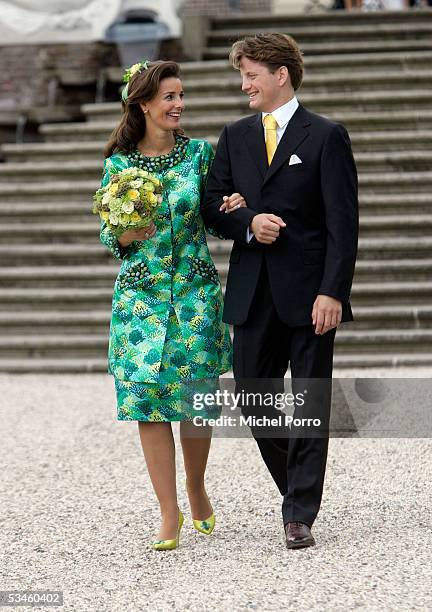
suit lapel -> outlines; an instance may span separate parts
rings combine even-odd
[[[311,123],[303,106],[299,106],[289,122],[281,139],[277,147],[275,154],[264,178],[264,183],[266,183],[291,156],[302,142],[309,136],[309,131],[306,129]]]
[[[261,119],[261,113],[252,117],[245,135],[245,140],[249,154],[254,162],[263,179],[267,173],[268,167],[267,154],[265,145],[264,130]]]

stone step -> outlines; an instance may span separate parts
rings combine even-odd
[[[4,224],[9,223],[46,223],[48,219],[50,223],[84,223],[96,218],[91,212],[91,199],[87,193],[82,200],[75,202],[65,198],[64,202],[50,201],[33,201],[29,199],[25,201],[7,202],[0,203],[0,218]],[[370,193],[361,193],[359,198],[360,214],[362,219],[368,216],[378,217],[387,215],[392,216],[399,216],[428,215],[432,214],[432,194],[424,193],[389,194],[383,193],[376,194]]]
[[[0,336],[0,359],[8,358],[13,359],[22,357],[29,358],[56,358],[60,359],[64,356],[75,358],[77,357],[86,358],[101,358],[107,353],[108,345],[108,334],[67,334],[57,333],[59,334],[35,335],[14,335]]]
[[[324,25],[333,26],[338,25],[346,29],[360,25],[374,25],[379,28],[391,24],[422,24],[432,21],[432,12],[431,8],[421,7],[423,8],[408,11],[404,10],[353,11],[351,12],[342,10],[334,11],[322,11],[314,13],[285,14],[253,13],[241,13],[237,15],[221,16],[212,17],[210,21],[212,31],[230,28],[237,32],[245,28],[252,28],[256,31],[261,31],[261,27],[281,31],[278,29],[288,25],[294,27],[319,27]]]
[[[0,165],[0,183],[5,183],[9,184],[16,183],[45,183],[58,181],[91,180],[100,180],[103,174],[103,160],[88,160],[66,161],[60,163],[52,160],[50,161],[8,162]]]
[[[32,373],[106,373],[108,365],[106,356],[98,358],[70,358],[64,355],[60,358],[52,359],[47,358],[43,359],[33,358],[35,357],[14,359],[6,358],[0,358],[0,372],[17,374]]]
[[[34,332],[36,328],[39,335],[64,334],[68,336],[90,334],[88,335],[108,333],[111,315],[109,309],[103,310],[95,310],[90,312],[66,311],[26,311],[10,313],[0,311],[0,336],[21,336],[25,334]]]
[[[68,142],[107,141],[116,124],[116,121],[93,121],[95,122],[45,124],[40,127],[39,131],[42,137],[48,142]],[[225,113],[224,118],[210,117],[196,117],[192,119],[183,119],[182,126],[189,137],[196,138],[205,138],[211,134],[218,135],[225,123],[241,118],[241,113],[233,114]]]
[[[383,43],[392,42],[396,39],[402,43],[423,42],[427,43],[424,48],[428,48],[432,32],[432,20],[426,20],[422,23],[417,22],[368,24],[351,23],[342,28],[339,24],[330,24],[320,25],[316,24],[305,26],[298,25],[282,18],[279,23],[277,31],[294,37],[305,54],[307,49],[314,49],[315,45],[324,44],[333,50],[341,46],[351,44],[351,48],[356,49],[354,43],[360,43],[357,49],[376,50],[381,49]],[[239,28],[237,23],[229,24],[224,28],[210,29],[206,33],[207,48],[224,47],[237,39],[256,34],[256,26]],[[260,27],[260,33],[269,33],[274,32],[274,27],[263,23]]]
[[[37,182],[3,183],[1,189],[4,200],[10,203],[30,200],[35,203],[40,202],[53,202],[68,199],[73,201],[87,199],[91,208],[92,195],[100,186],[100,180],[75,180],[43,181]],[[402,173],[388,172],[384,173],[366,172],[360,174],[359,183],[361,195],[370,194],[390,194],[397,195],[419,193],[430,194],[432,183],[432,171],[428,172],[408,172]]]
[[[105,248],[100,243],[76,244],[69,243],[65,244],[29,244],[25,245],[9,244],[0,244],[0,260],[3,266],[58,265],[82,265],[91,263],[91,265],[100,265],[112,263],[113,257],[109,250]]]
[[[7,266],[0,267],[0,286],[4,288],[24,288],[31,289],[40,287],[61,289],[73,287],[84,288],[102,287],[112,289],[115,279],[120,268],[120,262],[114,259],[104,265],[91,263],[86,265],[78,265],[73,262],[68,265],[63,263],[56,265],[31,265]],[[387,282],[404,281],[408,278],[412,281],[430,281],[432,277],[432,259],[412,260],[396,260],[359,260],[356,265],[354,280],[354,285],[366,282]],[[229,252],[217,252],[211,243],[210,250],[222,283],[225,283],[228,270],[228,258]]]
[[[376,194],[381,193],[399,195],[410,191],[410,181],[412,181],[411,187],[415,186],[416,193],[431,193],[431,188],[432,172],[407,172],[401,173],[391,172],[379,173],[365,172],[359,175],[359,190],[366,191]]]
[[[395,110],[400,111],[404,109],[418,112],[422,109],[430,109],[432,100],[432,90],[429,83],[425,89],[389,90],[364,91],[352,89],[340,92],[308,92],[301,90],[298,94],[299,101],[305,106],[320,114],[363,111],[380,111],[385,112]],[[186,109],[181,121],[184,126],[195,117],[200,118],[204,116],[211,118],[218,117],[224,113],[240,113],[244,115],[250,114],[248,97],[241,93],[239,85],[232,95],[226,95],[222,93],[216,97],[205,92],[199,96],[188,96]],[[84,106],[83,110],[91,119],[95,118],[95,122],[104,121],[111,122],[113,127],[119,121],[121,114],[121,107],[118,102],[94,104],[89,107]],[[41,126],[42,131],[46,126]]]
[[[22,224],[46,223],[48,221],[53,224],[64,223],[81,223],[88,222],[93,216],[91,209],[91,198],[86,201],[76,202],[65,201],[64,203],[50,202],[33,202],[29,200],[25,202],[10,203],[10,202],[0,203],[0,219],[3,224],[9,223],[12,224],[18,222]]]
[[[113,261],[104,265],[99,264],[77,265],[73,263],[69,265],[33,265],[9,267],[0,267],[0,286],[4,288],[20,288],[35,289],[39,287],[48,288],[57,288],[61,289],[71,287],[91,288],[95,287],[112,288],[120,267],[120,262]],[[227,268],[228,264],[217,264],[222,270]]]
[[[13,359],[7,358],[0,358],[0,372],[9,373],[77,373],[83,374],[88,373],[107,373],[107,360],[105,355],[98,358],[72,358],[63,356],[55,359],[45,358],[25,357]],[[427,353],[396,353],[392,351],[388,353],[361,354],[338,354],[337,347],[334,359],[335,368],[343,369],[380,368],[427,366],[432,364],[432,356]]]
[[[387,353],[393,350],[396,352],[406,352],[425,353],[429,354],[432,360],[432,329],[409,329],[409,330],[397,328],[393,329],[377,329],[345,331],[341,328],[337,335],[336,341],[339,354],[344,353],[353,353],[362,352],[371,354],[384,352]]]
[[[76,179],[83,180],[101,180],[103,165],[101,160],[86,160],[82,159],[74,161],[64,161],[60,164],[54,161],[8,162],[0,165],[0,183],[36,183],[51,181],[64,181]],[[408,151],[376,152],[362,152],[354,153],[358,172],[378,173],[396,171],[396,172],[427,171],[432,167],[432,151],[412,150]]]
[[[432,63],[432,51],[417,51],[369,53],[357,53],[350,55],[335,53],[333,48],[332,53],[324,55],[308,55],[304,57],[305,70],[307,79],[315,74],[319,79],[339,79],[336,73],[341,72],[347,75],[353,75],[357,72],[364,73],[366,65],[368,69],[369,80],[374,83],[374,72],[397,73],[404,73],[408,79],[412,73],[421,70],[429,70]],[[181,70],[182,80],[186,87],[189,81],[200,81],[205,85],[208,79],[218,78],[219,85],[234,75],[238,74],[229,63],[227,59],[220,60],[193,61],[181,63]],[[107,67],[105,73],[107,80],[121,86],[124,71],[121,67]]]
[[[366,193],[364,191],[360,193],[359,201],[360,215],[372,215],[376,216],[387,215],[406,215],[431,213],[432,209],[432,193]]]
[[[99,222],[95,215],[93,219],[78,223],[67,222],[59,223],[11,223],[0,226],[0,249],[6,249],[10,246],[10,252],[20,257],[28,247],[33,256],[51,254],[61,253],[61,248],[70,249],[70,253],[80,257],[80,250],[105,249],[99,242]],[[406,256],[406,250],[411,249],[421,253],[429,248],[432,238],[431,215],[414,215],[401,218],[397,216],[385,215],[373,217],[361,216],[360,223],[360,236],[359,257],[373,253],[376,249],[391,252],[395,255],[400,249]],[[230,241],[213,241],[209,238],[209,242],[216,252],[228,253],[230,247]],[[7,252],[3,254],[7,259]]]
[[[416,51],[404,51],[400,50],[376,53],[372,52],[358,52],[351,54],[335,53],[334,47],[327,55],[310,55],[304,57],[305,70],[307,75],[316,74],[324,75],[326,73],[330,76],[340,71],[344,72],[348,70],[352,74],[358,71],[362,72],[367,67],[371,75],[376,71],[391,70],[397,69],[403,72],[409,72],[417,70],[430,68],[431,62],[431,51],[424,50]],[[223,65],[228,66],[229,70],[233,70],[228,61],[224,58],[220,60],[207,60],[203,62],[197,62],[195,67],[190,66],[187,76],[199,74],[201,64],[201,75],[209,70],[222,71]],[[207,71],[204,69],[207,64]]]
[[[88,212],[86,220],[76,223],[72,222],[68,217],[57,223],[46,219],[44,223],[32,221],[5,223],[4,218],[0,217],[4,223],[0,227],[0,244],[26,244],[30,242],[34,244],[65,243],[79,243],[88,242],[93,243],[98,239],[100,224],[98,216]],[[389,238],[394,236],[408,238],[413,236],[426,237],[432,237],[432,214],[403,216],[393,215],[372,216],[360,215],[360,238],[377,237]]]
[[[409,305],[429,303],[432,295],[432,280],[420,281],[405,281],[375,282],[358,282],[353,284],[352,295],[353,306],[376,306],[376,304],[385,305]]]
[[[20,336],[30,333],[37,329],[38,335],[63,334],[70,335],[103,334],[108,332],[111,318],[111,311],[107,308],[89,311],[65,310],[35,311],[31,310],[15,312],[0,311],[0,336]],[[398,328],[408,330],[428,329],[432,328],[432,306],[428,304],[420,304],[415,306],[398,306],[388,305],[384,307],[372,306],[354,306],[354,313],[355,321],[349,324],[349,331],[367,331],[385,329],[393,330]],[[347,330],[348,326],[342,326],[340,330]]]
[[[432,38],[427,33],[419,41],[415,37],[398,40],[385,39],[350,41],[342,41],[337,43],[337,49],[340,54],[370,53],[397,52],[421,51],[432,50]],[[335,47],[335,42],[307,42],[302,44],[301,39],[299,42],[302,53],[306,55],[324,55],[334,53]],[[220,59],[222,60],[228,58],[232,46],[226,43],[215,46],[207,46],[203,51],[203,58],[209,60]],[[235,34],[232,38],[232,42],[238,38]]]
[[[419,151],[431,152],[432,148],[432,130],[413,130],[404,131],[393,131],[387,130],[372,132],[350,132],[350,137],[353,149],[356,156],[363,152],[367,156],[373,153],[388,153],[395,154],[403,152],[408,153]]]
[[[0,311],[11,312],[24,312],[30,309],[35,312],[80,311],[87,312],[110,308],[112,299],[113,287],[47,287],[38,287],[24,288],[20,287],[6,288],[0,288]]]
[[[385,71],[378,70],[371,72],[352,72],[348,67],[346,71],[339,71],[332,73],[309,74],[306,70],[303,82],[298,93],[305,103],[313,104],[312,94],[323,94],[348,93],[354,91],[370,92],[375,91],[398,90],[403,91],[407,89],[430,90],[432,86],[432,73],[430,69],[418,69],[407,72],[398,68]],[[182,78],[183,87],[186,95],[185,99],[187,111],[191,110],[190,102],[205,97],[211,97],[215,90],[223,96],[233,96],[240,95],[241,89],[241,81],[239,73],[229,67],[226,72],[214,74],[210,71],[198,78],[191,76]],[[81,112],[90,120],[102,119],[105,115],[118,116],[121,112],[120,102],[105,103],[85,104],[81,107]]]
[[[102,140],[100,141],[53,142],[14,144],[9,143],[0,145],[0,152],[4,157],[8,163],[48,162],[55,163],[66,161],[99,160],[101,169],[104,157],[103,152],[106,142]]]
[[[0,335],[0,359],[35,358],[62,358],[66,355],[70,358],[86,358],[99,359],[106,355],[108,348],[108,333],[69,334],[57,333],[42,335],[33,335],[29,334],[15,335]],[[346,330],[341,328],[336,337],[336,351],[339,355],[343,354],[376,353],[384,353],[395,352],[429,354],[432,362],[432,329],[410,330],[391,329],[379,330]]]
[[[432,237],[432,215],[418,215],[406,213],[404,216],[396,215],[388,215],[372,216],[360,215],[360,236],[363,238],[372,237],[377,238],[381,235],[384,239],[392,236],[408,238],[410,236],[416,236],[425,237],[429,235]]]
[[[331,119],[342,123],[350,131],[366,132],[387,130],[392,131],[400,130],[407,131],[421,129],[432,130],[432,112],[431,108],[420,110],[386,110],[382,112],[365,110],[361,112],[345,111],[334,112],[329,111],[324,114]],[[107,140],[116,125],[116,121],[91,121],[93,122],[45,124],[40,127],[40,133],[47,142],[94,141]],[[225,111],[218,116],[207,116],[184,118],[182,122],[182,126],[188,136],[195,138],[207,138],[211,136],[218,136],[225,124],[239,119],[249,113]],[[314,104],[309,110],[317,111]]]
[[[39,287],[16,287],[0,288],[0,311],[13,312],[31,311],[92,311],[110,307],[111,303],[113,287],[104,286],[100,287]],[[373,282],[358,282],[353,285],[352,294],[353,306],[376,306],[376,304],[392,306],[420,305],[430,302],[432,295],[432,281]]]
[[[365,282],[375,282],[379,281],[386,282],[400,282],[408,280],[416,282],[421,280],[428,281],[432,280],[432,259],[426,257],[422,259],[404,259],[400,260],[396,259],[366,260],[358,260],[356,263],[354,279],[354,284]]]
[[[87,243],[79,243],[67,242],[67,237],[59,243],[45,243],[38,244],[33,241],[31,243],[17,244],[10,242],[6,244],[0,244],[0,260],[3,266],[16,266],[29,265],[29,261],[36,265],[49,265],[71,263],[75,265],[91,262],[98,265],[110,262],[113,258],[109,250],[100,244],[96,236]],[[358,260],[374,261],[384,259],[392,260],[411,259],[416,260],[429,259],[432,247],[432,236],[392,236],[359,238]],[[230,241],[209,242],[214,256],[223,254],[227,257],[230,250]]]
[[[432,354],[428,353],[412,352],[413,353],[403,352],[398,352],[390,351],[387,353],[374,351],[371,353],[349,354],[335,355],[334,360],[334,364],[335,368],[344,369],[350,369],[357,370],[361,368],[387,368],[424,366],[428,366],[432,364]]]
[[[4,144],[0,146],[0,151],[9,163],[49,162],[58,164],[58,162],[68,161],[81,162],[85,160],[95,162],[102,168],[104,141],[95,142],[87,141],[77,142],[59,142],[12,144]],[[420,151],[430,152],[432,148],[432,130],[419,130],[410,131],[350,132],[350,138],[355,154],[366,153],[366,157],[375,152],[395,154],[405,153],[416,154]],[[217,146],[218,136],[212,136],[208,139],[213,146]]]
[[[363,306],[355,305],[354,310],[354,315],[355,321],[348,326],[353,330],[367,330],[388,328],[399,329],[419,329],[432,328],[432,304],[419,304],[414,306],[410,305]]]
[[[390,88],[403,91],[406,86],[416,89],[431,89],[432,73],[427,69],[404,72],[399,69],[383,71],[378,70],[371,72],[351,72],[349,68],[345,71],[341,70],[333,73],[316,73],[309,74],[306,68],[299,95],[310,95],[314,93],[330,93],[356,91],[377,91]],[[235,95],[240,91],[241,81],[239,73],[232,70],[223,75],[214,75],[209,74],[205,77],[195,78],[189,77],[181,79],[186,95],[185,99],[187,104],[191,95],[196,96],[208,95],[218,90],[223,95]],[[82,112],[89,118],[94,117],[97,113],[98,105],[86,104],[81,107]]]

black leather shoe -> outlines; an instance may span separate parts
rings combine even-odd
[[[286,543],[288,549],[304,548],[305,547],[314,546],[315,542],[310,529],[306,524],[296,521],[298,522],[290,522],[285,525]]]

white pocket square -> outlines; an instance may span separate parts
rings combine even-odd
[[[289,165],[300,164],[302,163],[302,161],[297,155],[293,154],[293,156],[292,154],[289,161]]]

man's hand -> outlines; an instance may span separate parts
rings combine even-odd
[[[151,238],[155,235],[156,231],[156,227],[152,221],[147,228],[135,230],[128,230],[121,234],[121,235],[118,239],[119,244],[123,247],[127,247],[134,241],[142,241],[147,240]]]
[[[246,201],[240,193],[234,193],[230,196],[223,196],[223,203],[219,210],[221,211],[225,211],[225,213],[229,213],[241,207],[247,207]]]
[[[338,300],[332,297],[324,295],[318,295],[314,303],[312,313],[312,322],[315,327],[315,333],[320,335],[324,334],[331,329],[339,326],[342,316],[342,303]]]
[[[279,237],[280,228],[286,227],[285,222],[279,217],[273,214],[265,213],[261,213],[254,217],[250,225],[250,229],[253,233],[257,241],[263,244],[272,244]]]

